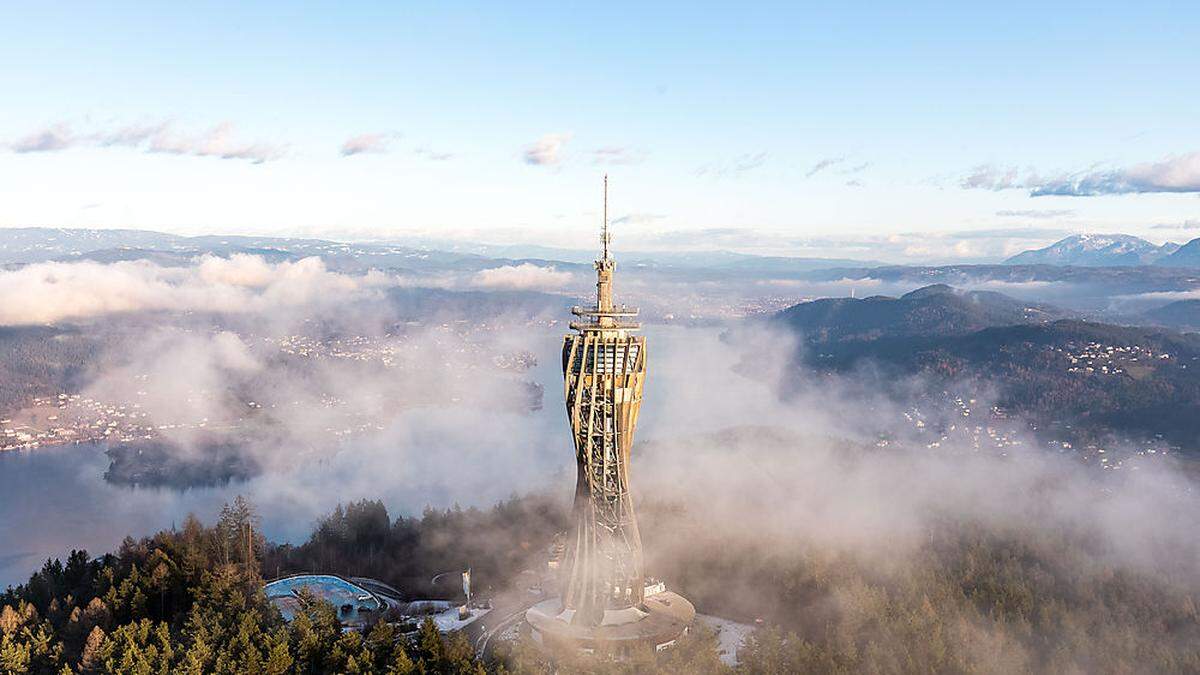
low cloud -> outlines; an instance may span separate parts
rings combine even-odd
[[[1160,303],[1164,304],[1184,300],[1200,300],[1200,288],[1176,291],[1157,291],[1141,293],[1118,295],[1112,298],[1117,307],[1124,307],[1121,303],[1140,302]]]
[[[914,237],[906,240],[898,238],[894,239],[889,242],[900,246],[900,251],[905,258],[936,260],[981,259],[993,254],[993,247],[983,240],[972,240],[941,237],[934,237]]]
[[[340,153],[343,156],[350,156],[368,153],[384,153],[388,148],[388,144],[389,140],[387,134],[377,133],[369,133],[355,136],[347,139],[341,146]]]
[[[475,274],[472,280],[473,285],[481,288],[496,289],[531,290],[560,290],[573,282],[574,277],[570,272],[560,271],[553,267],[543,267],[530,263],[517,264],[482,270]]]
[[[972,446],[965,436],[933,449],[905,418],[918,402],[885,400],[869,379],[824,374],[797,366],[793,337],[749,328],[727,335],[727,327],[684,329],[651,325],[652,369],[633,457],[637,497],[682,506],[698,527],[677,529],[685,556],[714,541],[760,544],[785,554],[802,547],[821,553],[846,553],[874,563],[883,589],[896,568],[922,564],[919,548],[943,530],[947,515],[993,532],[1015,532],[1034,542],[1055,541],[1064,531],[1094,540],[1097,561],[1126,569],[1180,566],[1189,585],[1197,577],[1195,529],[1200,508],[1194,488],[1154,457],[1121,472],[1103,472],[1040,449],[1030,438],[999,456]],[[106,528],[119,521],[111,546],[128,530],[150,532],[191,510],[210,511],[235,493],[247,494],[260,508],[268,536],[302,542],[313,520],[343,500],[381,497],[394,515],[419,513],[422,507],[487,506],[514,492],[549,489],[565,497],[574,482],[574,456],[561,407],[561,373],[556,362],[562,328],[488,332],[479,345],[487,358],[504,349],[495,341],[509,339],[542,360],[529,375],[545,386],[545,406],[534,414],[482,405],[515,400],[522,390],[511,378],[480,378],[455,331],[388,337],[380,346],[410,363],[391,368],[335,357],[307,358],[302,377],[269,369],[279,357],[277,345],[222,332],[209,336],[171,332],[141,341],[130,349],[129,363],[106,373],[84,393],[100,400],[138,400],[154,425],[202,416],[218,421],[249,416],[240,384],[254,381],[254,398],[280,435],[265,435],[245,445],[266,471],[245,483],[205,490],[105,490],[82,502],[79,519]],[[186,274],[206,284],[257,295],[282,282],[279,264],[229,259]],[[669,570],[672,536],[652,537],[653,511],[643,510],[649,571]],[[953,405],[945,415],[954,425],[983,424],[986,392],[952,390],[977,410],[967,421]],[[479,272],[485,279],[566,273],[528,263]],[[332,430],[350,427],[348,420],[366,429],[338,444],[313,441]],[[738,585],[737,592],[757,600],[779,590],[764,576],[762,584]],[[944,421],[933,403],[921,402],[920,414],[939,427]],[[879,281],[843,279],[831,283],[878,288]],[[1115,572],[1089,565],[1069,568],[1075,574]],[[453,406],[446,402],[468,395],[481,403]],[[733,588],[729,575],[716,575],[712,582]],[[94,469],[95,453],[82,453],[80,461]],[[899,439],[884,449],[874,444],[882,437]],[[229,396],[195,396],[197,391],[230,392]],[[0,284],[4,298],[19,297],[14,289]],[[79,499],[69,488],[61,499]]]
[[[188,267],[162,267],[146,261],[123,261],[105,265],[90,261],[41,263],[0,272],[0,296],[6,299],[0,306],[0,325],[31,325],[92,318],[108,314],[147,311],[191,311],[239,313],[334,303],[357,297],[391,282],[380,272],[354,276],[329,271],[318,257],[274,263],[254,255],[236,254],[228,258],[205,255]]]
[[[1013,281],[995,279],[973,280],[962,282],[957,286],[963,290],[984,290],[995,291],[1008,294],[1028,293],[1044,291],[1056,286],[1065,287],[1070,285],[1065,282],[1047,281],[1043,280]]]
[[[177,131],[170,122],[129,125],[112,129],[101,129],[76,134],[64,123],[56,124],[11,142],[8,147],[16,153],[50,152],[83,146],[107,148],[112,147],[142,148],[145,152],[250,161],[256,164],[281,158],[287,152],[284,146],[266,142],[241,140],[236,137],[234,125],[230,122],[222,122],[203,132],[193,133]]]
[[[1196,503],[1195,492],[1168,462],[1144,462],[1115,481],[1059,455],[1044,452],[1015,425],[1006,428],[1016,442],[1004,451],[984,452],[962,439],[946,439],[938,449],[925,448],[921,433],[904,425],[914,403],[878,395],[868,374],[831,378],[801,369],[776,367],[789,362],[796,350],[790,335],[690,331],[671,348],[658,347],[654,391],[647,394],[636,462],[640,489],[656,498],[687,505],[706,530],[760,537],[778,550],[783,543],[800,541],[898,563],[950,514],[985,526],[1029,532],[1082,531],[1104,543],[1101,555],[1108,563],[1142,569],[1180,565],[1194,581],[1200,572],[1195,563],[1196,546],[1178,527],[1148,514]],[[939,407],[930,398],[919,405],[932,425],[963,423],[951,406]],[[835,438],[874,445],[880,431],[899,441],[899,445],[856,456]],[[988,410],[988,389],[964,384],[975,408]],[[750,364],[773,364],[753,379],[746,378]],[[688,466],[687,481],[679,480],[678,466]],[[860,423],[865,415],[878,422],[878,428]],[[913,382],[917,390],[925,390],[932,382]],[[793,392],[781,399],[781,388]]]
[[[551,133],[543,136],[525,149],[524,154],[524,163],[536,166],[554,166],[560,164],[565,147],[572,137],[571,133]]]

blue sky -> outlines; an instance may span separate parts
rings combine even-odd
[[[1200,237],[1200,13],[1194,3],[1016,3],[956,8],[926,3],[840,5],[661,3],[344,3],[13,4],[0,27],[0,225],[134,227],[183,232],[280,233],[375,239],[410,235],[589,247],[594,238],[601,173],[610,172],[618,244],[634,247],[726,247],[758,252],[940,260],[988,258],[1073,231],[1124,231],[1159,240]]]

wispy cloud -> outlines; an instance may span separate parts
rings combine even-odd
[[[339,153],[343,156],[351,156],[369,153],[382,153],[387,151],[390,139],[390,135],[382,133],[367,133],[349,137],[342,145]]]
[[[647,224],[664,219],[668,216],[662,214],[648,213],[629,213],[613,219],[612,224]]]
[[[109,131],[97,133],[92,137],[97,145],[104,147],[118,146],[123,147],[136,147],[168,131],[169,122],[158,122],[156,123],[145,123],[129,125]]]
[[[766,162],[768,156],[767,152],[763,151],[762,152],[745,154],[735,158],[734,165],[734,170],[740,172],[746,171],[760,167]]]
[[[592,152],[594,164],[609,165],[627,165],[638,164],[644,161],[645,153],[639,150],[626,147],[614,146],[598,148]]]
[[[233,123],[225,122],[215,126],[207,131],[197,135],[175,134],[166,130],[151,137],[146,152],[228,159],[246,160],[256,164],[281,158],[285,153],[285,148],[279,145],[263,142],[248,142],[235,139]]]
[[[413,153],[419,157],[432,161],[444,161],[454,158],[454,153],[436,151],[426,145],[415,147]]]
[[[982,189],[996,191],[1015,188],[1023,186],[1018,169],[1014,167],[1001,167],[990,164],[982,164],[973,168],[960,182],[960,186],[965,189]]]
[[[731,159],[699,167],[695,172],[696,177],[710,176],[719,177],[741,174],[759,168],[767,162],[769,156],[766,151],[739,154]]]
[[[565,147],[572,137],[572,133],[550,133],[543,136],[526,148],[524,152],[524,159],[525,163],[536,166],[554,166],[560,164]]]
[[[1181,231],[1196,230],[1200,229],[1200,220],[1189,219],[1181,223],[1164,223],[1151,225],[1149,228],[1159,230],[1174,230]]]
[[[79,134],[75,133],[64,123],[59,123],[20,138],[8,144],[9,149],[18,153],[51,152],[79,146],[143,148],[144,152],[244,160],[259,163],[280,158],[285,154],[286,147],[274,143],[241,141],[235,137],[233,124],[226,121],[198,134],[188,134],[175,131],[170,121],[130,125],[113,129],[101,129]]]
[[[1065,209],[1039,210],[1032,209],[1027,210],[1000,210],[995,212],[995,215],[1001,217],[1014,217],[1034,219],[1049,219],[1069,216],[1074,214],[1075,210]]]
[[[846,161],[846,157],[839,157],[825,158],[814,164],[806,174],[806,177],[810,178],[824,170]]]
[[[11,150],[18,153],[28,153],[58,151],[73,146],[77,141],[68,126],[60,123],[31,133],[16,140],[9,144]]]

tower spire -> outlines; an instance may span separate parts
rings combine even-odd
[[[607,174],[604,174],[603,185],[603,218],[602,233],[603,259],[609,259],[609,249],[610,237],[608,229],[607,203],[608,181]]]
[[[601,237],[602,243],[602,255],[593,262],[596,273],[596,305],[589,308],[573,307],[571,312],[578,316],[590,318],[588,322],[571,322],[571,327],[582,331],[599,330],[605,331],[616,330],[636,330],[639,326],[635,323],[622,320],[637,315],[637,310],[623,305],[617,306],[613,299],[613,280],[616,263],[612,256],[610,248],[611,236],[608,226],[608,178],[606,173],[603,180],[603,204]]]
[[[607,327],[614,324],[614,318],[607,314],[613,311],[612,290],[612,279],[615,263],[610,256],[609,247],[610,236],[608,228],[607,203],[608,181],[606,173],[604,179],[602,233],[602,258],[594,263],[597,271],[597,308],[603,315],[599,316],[599,323]]]

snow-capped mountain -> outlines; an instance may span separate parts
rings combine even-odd
[[[1154,263],[1157,265],[1173,267],[1187,267],[1200,268],[1200,238],[1196,238],[1188,242],[1169,255]]]
[[[1070,236],[1044,248],[1025,251],[1006,260],[1007,264],[1039,264],[1089,266],[1132,266],[1153,264],[1177,251],[1180,245],[1169,242],[1160,246],[1136,236],[1120,234],[1080,234]]]

